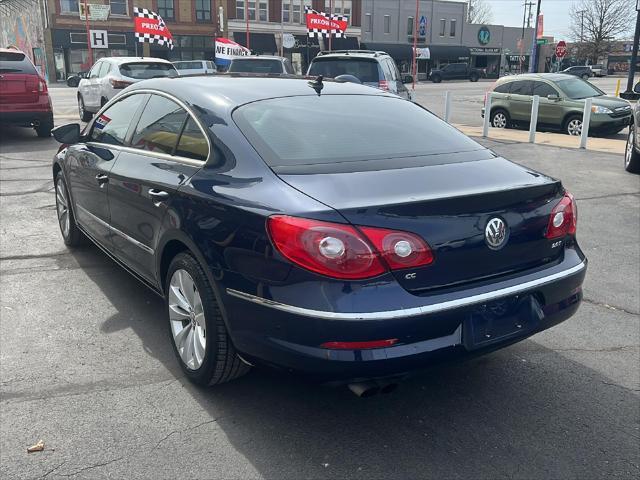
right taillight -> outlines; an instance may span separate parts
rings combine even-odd
[[[577,207],[573,196],[570,192],[565,192],[564,196],[554,208],[550,216],[546,232],[545,237],[549,239],[553,239],[569,235],[575,235],[577,227]]]
[[[274,215],[267,220],[267,229],[276,249],[286,258],[297,265],[320,274],[341,279],[364,279],[380,275],[388,270],[411,268],[426,265],[433,261],[433,255],[428,245],[419,237],[411,233],[371,227],[354,227],[349,225],[281,215]]]

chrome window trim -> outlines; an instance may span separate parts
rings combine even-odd
[[[151,255],[155,254],[153,249],[124,233],[98,217],[94,215],[85,208],[78,204],[75,204],[76,208],[80,210],[84,213],[89,216],[94,220],[107,228],[112,232],[123,238]],[[83,227],[86,229],[86,226]]]
[[[203,166],[209,162],[213,150],[210,137],[207,135],[206,130],[201,121],[189,106],[181,100],[170,94],[158,90],[150,89],[137,89],[130,92],[124,93],[115,97],[105,104],[94,116],[89,127],[89,132],[91,132],[95,122],[101,113],[109,108],[116,103],[123,100],[128,97],[137,94],[145,94],[162,96],[176,103],[187,112],[190,117],[194,120],[207,142],[208,146],[208,152],[207,157],[204,161],[192,159],[176,155],[171,155],[143,150],[132,147],[121,145],[106,144],[89,140],[86,144],[96,145],[101,147],[125,151],[131,153],[136,153],[195,166]]]
[[[408,317],[436,313],[484,302],[519,293],[581,272],[587,266],[584,261],[574,267],[549,275],[517,285],[467,297],[428,305],[404,309],[377,312],[345,313],[316,310],[284,304],[236,290],[227,288],[226,292],[231,296],[289,313],[310,317],[333,320],[378,320]]]

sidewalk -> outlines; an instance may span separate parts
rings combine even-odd
[[[557,133],[543,132],[536,132],[535,143],[541,145],[548,145],[565,148],[578,149],[580,142],[580,137]],[[589,137],[587,144],[587,150],[591,150],[596,151],[623,155],[626,147],[626,140],[596,137]],[[489,128],[488,138],[494,140],[499,140],[523,143],[528,143],[529,134],[528,130],[507,129]],[[454,126],[467,135],[473,137],[482,137],[482,126],[472,126],[456,124]]]

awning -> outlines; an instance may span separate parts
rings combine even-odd
[[[451,46],[439,45],[429,45],[431,59],[448,60],[456,61],[462,59],[467,60],[470,56],[470,51],[468,47],[452,45]]]
[[[357,50],[360,48],[357,37],[347,37],[345,38],[331,38],[331,50]],[[330,40],[326,39],[324,41],[325,48],[328,49],[329,41]]]
[[[250,32],[249,37],[249,47],[253,54],[275,54],[279,51],[276,43],[274,34],[268,33],[256,33]],[[233,35],[236,42],[246,47],[246,32],[234,32]]]
[[[406,44],[375,43],[371,42],[372,43],[362,43],[360,48],[364,49],[378,51],[383,51],[389,54],[393,58],[397,61],[402,60],[412,60],[413,56],[412,45]]]

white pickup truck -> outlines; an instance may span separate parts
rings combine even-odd
[[[590,67],[595,77],[603,77],[607,75],[607,69],[605,68],[603,64],[596,64],[594,65],[590,65]]]

